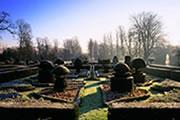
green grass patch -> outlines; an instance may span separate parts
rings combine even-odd
[[[107,116],[108,110],[107,108],[101,108],[93,110],[92,110],[84,114],[81,114],[79,119],[82,120],[107,120]]]
[[[99,88],[99,81],[86,81],[85,89],[82,91],[81,92],[81,96],[80,113],[80,120],[107,120],[107,108],[103,108],[103,104],[101,92]]]

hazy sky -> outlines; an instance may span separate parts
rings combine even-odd
[[[37,37],[47,37],[52,40],[57,39],[59,40],[60,44],[62,44],[64,39],[71,38],[77,36],[84,50],[86,49],[89,38],[95,39],[102,42],[103,35],[110,32],[114,33],[119,25],[123,25],[127,31],[131,23],[130,16],[137,14],[144,11],[147,12],[153,12],[159,15],[163,24],[164,24],[163,28],[165,34],[167,34],[167,37],[170,42],[175,45],[180,45],[180,11],[180,0],[0,0],[0,11],[6,11],[10,14],[13,21],[19,19],[23,19],[31,25],[33,34],[33,41]],[[11,44],[18,42],[11,38],[3,37],[3,40],[0,40],[0,42]],[[2,34],[7,37],[7,33],[0,33],[2,37]]]

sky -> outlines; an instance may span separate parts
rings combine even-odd
[[[36,37],[47,37],[51,40],[58,39],[61,46],[63,44],[63,40],[75,37],[77,37],[84,51],[87,51],[87,44],[89,39],[91,38],[100,42],[103,40],[103,35],[110,33],[114,34],[118,27],[120,25],[124,26],[125,30],[127,31],[131,24],[130,17],[144,11],[147,12],[152,12],[159,15],[160,19],[163,24],[163,31],[168,39],[172,45],[180,45],[180,37],[179,39],[180,32],[179,27],[180,29],[180,0],[0,0],[0,11],[7,11],[11,16],[11,20],[15,21],[18,19],[23,19],[31,25],[33,37],[33,41],[35,42]],[[1,36],[3,36],[0,42],[7,45],[17,45],[17,40],[14,40],[8,33],[0,32]]]

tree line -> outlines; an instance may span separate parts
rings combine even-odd
[[[135,15],[130,18],[132,26],[126,31],[123,26],[119,26],[117,31],[116,31],[115,35],[113,35],[111,33],[104,35],[103,42],[98,45],[97,46],[97,41],[90,40],[88,45],[89,53],[90,57],[97,59],[98,57],[103,58],[103,57],[107,58],[111,58],[116,55],[117,56],[122,59],[126,55],[128,55],[132,57],[141,57],[145,59],[146,62],[151,55],[156,47],[164,47],[166,42],[163,31],[162,30],[162,22],[160,21],[160,17],[156,14],[149,12],[142,12],[142,13]],[[115,42],[114,44],[113,42],[113,38]],[[115,36],[115,38],[111,37]]]
[[[130,17],[131,24],[130,28],[126,31],[123,26],[119,26],[114,34],[110,33],[103,36],[103,42],[97,42],[100,40],[95,40],[90,38],[88,42],[88,53],[84,55],[78,39],[77,37],[67,39],[63,41],[63,47],[60,47],[58,40],[51,40],[47,37],[36,37],[36,46],[32,41],[32,30],[31,25],[24,20],[20,19],[14,23],[11,19],[9,13],[2,11],[0,14],[0,33],[8,32],[13,35],[15,39],[19,40],[19,46],[12,48],[4,48],[1,54],[1,60],[10,60],[12,59],[17,62],[21,61],[32,60],[38,60],[47,59],[52,60],[58,57],[60,57],[66,60],[70,60],[79,57],[84,57],[95,60],[102,59],[112,59],[114,55],[121,59],[123,59],[126,54],[132,57],[142,57],[146,62],[150,58],[158,47],[167,47],[166,45],[167,41],[165,40],[165,36],[163,32],[163,25],[158,15],[154,13],[150,12],[144,12],[134,15]],[[53,41],[53,44],[50,44],[50,41]]]

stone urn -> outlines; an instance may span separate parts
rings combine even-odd
[[[80,58],[76,58],[74,62],[74,67],[76,70],[76,72],[77,74],[81,72],[81,70],[83,63],[81,59]]]
[[[146,66],[145,61],[144,60],[140,58],[137,58],[132,61],[132,66],[134,69],[134,74],[133,72],[134,79],[134,83],[144,83],[146,80],[145,76],[146,78],[146,74],[142,72],[144,71],[143,70]]]
[[[110,81],[111,81],[111,91],[122,93],[127,92],[129,92],[133,90],[134,80],[132,75],[131,70],[127,64],[123,63],[118,63],[114,68],[114,77],[112,77]]]
[[[116,56],[114,56],[112,60],[113,69],[115,66],[119,61],[118,57]]]
[[[56,65],[64,65],[65,63],[63,59],[59,58],[57,58],[54,63]]]
[[[69,72],[70,74],[70,70],[66,67],[64,65],[60,65],[56,67],[53,71],[53,73],[55,76],[54,91],[61,91],[59,92],[63,91],[64,91],[64,90],[67,86],[66,80],[66,76]]]
[[[124,62],[126,64],[132,69],[131,58],[131,56],[125,56],[124,59],[125,59]]]
[[[47,83],[54,82],[52,71],[54,67],[53,63],[51,61],[47,60],[42,60],[44,61],[41,61],[38,67],[39,67],[38,81],[41,83]]]

